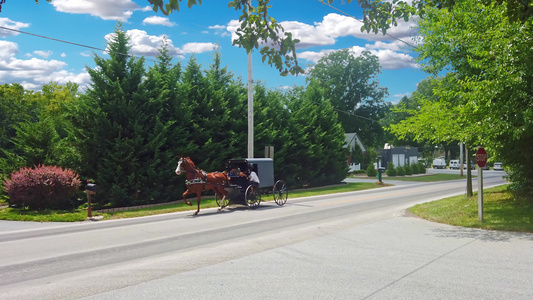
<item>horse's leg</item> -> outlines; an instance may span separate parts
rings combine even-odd
[[[199,213],[200,207],[201,196],[201,192],[198,192],[197,195],[197,211],[193,214],[196,215]]]
[[[183,194],[183,196],[182,194],[185,203],[190,206],[192,205],[187,199],[187,195],[191,194],[190,190],[188,188]]]
[[[215,192],[220,200],[220,204],[219,211],[226,207],[224,203],[225,203],[226,195],[227,192],[226,192],[224,188],[221,188],[219,187],[215,189]],[[222,193],[221,191],[222,189]]]

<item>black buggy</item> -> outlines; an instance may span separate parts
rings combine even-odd
[[[288,190],[283,180],[278,180],[274,183],[274,171],[273,160],[270,158],[247,158],[243,159],[233,159],[228,161],[226,171],[229,178],[229,184],[225,186],[225,190],[229,193],[223,206],[224,207],[230,204],[239,204],[251,207],[256,207],[261,203],[261,194],[268,194],[272,193],[275,203],[281,206],[287,202],[288,194]],[[258,188],[250,185],[249,180],[249,170],[253,170],[258,176],[260,183]],[[217,197],[217,203],[220,207],[219,199]]]

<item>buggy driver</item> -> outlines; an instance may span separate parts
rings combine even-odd
[[[254,188],[258,188],[260,183],[260,181],[257,175],[253,170],[253,165],[249,163],[248,168],[249,184]],[[252,190],[253,192],[253,189]]]

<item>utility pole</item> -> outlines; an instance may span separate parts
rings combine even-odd
[[[254,158],[254,121],[253,100],[253,87],[252,64],[252,50],[248,54],[248,154],[247,158]]]
[[[467,144],[466,146],[465,144],[465,152],[467,167],[467,182],[466,191],[467,197],[469,197],[473,196],[472,183],[472,174],[471,170],[470,157]]]
[[[458,145],[460,145],[460,176],[462,177],[464,175],[463,172],[464,163],[463,154],[463,144],[462,142]]]

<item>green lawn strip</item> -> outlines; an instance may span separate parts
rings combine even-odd
[[[462,176],[458,174],[443,174],[440,173],[436,174],[428,174],[409,176],[395,176],[389,177],[385,176],[382,178],[384,183],[388,180],[412,181],[417,182],[430,182],[450,180],[466,179],[466,173]],[[373,179],[373,177],[369,177],[369,179]],[[360,177],[354,177],[357,178],[362,178]],[[474,178],[475,176],[471,176]]]
[[[493,188],[484,190],[484,216],[482,224],[478,219],[478,201],[477,192],[473,197],[459,196],[453,197],[417,205],[409,209],[410,212],[423,218],[432,221],[457,226],[495,230],[513,231],[522,232],[533,232],[533,199],[529,199],[518,196],[507,190],[505,185]]]
[[[48,209],[46,210],[34,211],[22,209],[5,207],[0,209],[0,220],[22,221],[45,222],[73,222],[82,221],[86,220],[87,216],[87,211],[79,209],[69,211],[53,210]]]
[[[86,220],[87,216],[87,209],[78,209],[70,211],[57,211],[53,210],[37,211],[31,211],[15,208],[3,207],[0,211],[0,220],[30,221],[45,222],[73,222]],[[196,198],[189,199],[193,206],[188,206],[184,203],[177,203],[146,208],[102,213],[93,210],[93,216],[101,216],[105,219],[111,219],[130,218],[184,211],[196,210]],[[351,183],[326,187],[293,191],[289,190],[289,198],[295,198],[346,192],[363,190],[380,187],[377,183]],[[202,199],[200,209],[218,207],[213,196],[203,196]],[[273,201],[273,196],[269,194],[267,195],[262,195],[262,201]]]

